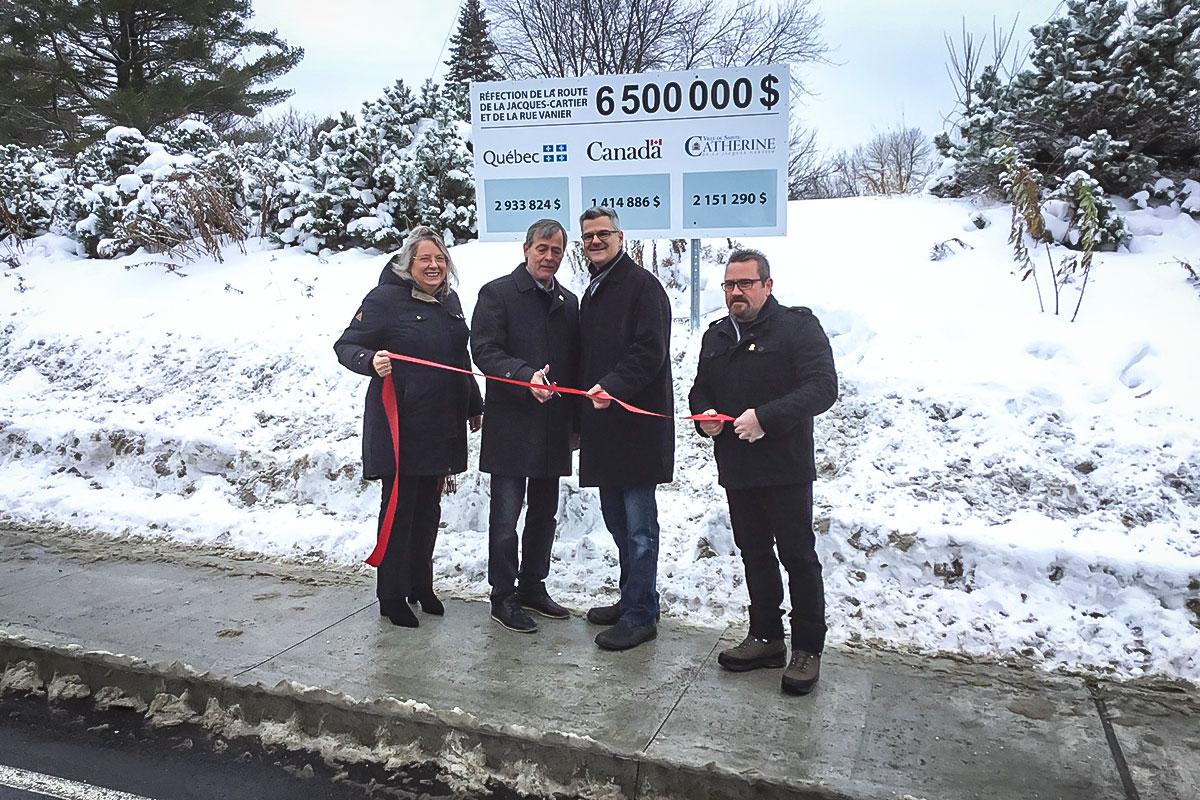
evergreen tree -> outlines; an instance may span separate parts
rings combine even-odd
[[[458,127],[461,123],[454,119],[448,107],[442,109],[431,126],[425,129],[415,144],[412,156],[410,198],[414,223],[426,224],[441,232],[447,243],[467,241],[476,231],[476,211],[473,178],[473,158]]]
[[[29,126],[31,138],[46,138],[49,131],[68,149],[77,149],[112,124],[135,127],[147,134],[167,122],[195,114],[207,120],[229,115],[250,116],[292,94],[289,90],[260,88],[297,65],[304,51],[290,47],[274,33],[248,29],[251,12],[250,0],[109,0],[83,3],[60,0],[25,0],[18,5],[8,0],[0,0],[0,16],[10,20],[0,34],[0,73],[12,76],[0,93],[0,133],[21,140],[21,124]]]
[[[1120,39],[1121,22],[1126,6],[1125,0],[1068,0],[1065,15],[1033,28],[1033,40],[1028,58],[1029,67],[1015,77],[1005,99],[1008,108],[1007,131],[1024,155],[1043,172],[1059,160],[1063,151],[1075,142],[1067,142],[1072,136],[1085,137],[1109,126],[1114,105],[1120,101],[1117,95],[1118,76],[1113,68],[1115,52]]]
[[[935,192],[954,195],[980,187],[996,189],[1002,166],[995,155],[1009,145],[1046,176],[1047,185],[1053,188],[1067,175],[1082,168],[1110,193],[1131,194],[1158,169],[1194,170],[1200,150],[1200,0],[1148,0],[1129,9],[1125,0],[1068,0],[1062,16],[1032,29],[1033,38],[1026,68],[1006,83],[990,68],[984,69],[973,85],[954,138],[944,135],[935,140],[940,153],[957,161],[953,178],[940,182]]]
[[[381,144],[381,159],[373,174],[375,199],[379,202],[375,209],[377,224],[371,225],[360,221],[355,227],[356,239],[364,246],[385,249],[398,246],[409,230],[408,220],[411,214],[408,189],[411,182],[411,152],[414,135],[422,118],[422,111],[412,92],[401,79],[395,85],[387,89],[379,100],[366,102],[363,106],[364,129]]]
[[[55,105],[55,85],[53,81],[36,78],[46,68],[42,42],[30,16],[11,0],[0,0],[0,74],[6,77],[0,81],[0,143],[57,146],[62,143],[62,137],[56,133],[53,125],[45,117],[45,110]]]
[[[230,150],[202,122],[186,120],[163,141],[147,140],[136,128],[115,127],[78,154],[71,169],[56,184],[51,231],[73,238],[80,256],[107,258],[130,253],[143,247],[155,253],[180,248],[176,253],[186,258],[204,251],[219,259],[220,237],[228,236],[235,241],[244,240],[246,195],[241,169]]]
[[[347,225],[354,220],[369,216],[376,202],[372,188],[373,174],[379,162],[379,143],[361,130],[352,114],[343,113],[341,121],[329,132],[322,134],[322,152],[311,164],[315,190],[300,201],[297,211],[299,215],[291,224],[299,233],[298,243],[309,252],[318,253],[323,250],[340,250],[349,245],[346,235]]]
[[[199,157],[220,149],[223,144],[214,131],[203,123],[196,120],[184,120],[183,122],[164,127],[159,133],[158,140],[172,153],[193,155]]]
[[[382,143],[386,156],[407,149],[413,140],[413,129],[422,117],[422,110],[411,90],[402,79],[398,79],[394,85],[384,90],[383,96],[377,100],[364,102],[362,112],[364,129],[371,130],[371,135]]]
[[[459,15],[457,31],[450,40],[451,48],[450,56],[445,63],[448,68],[445,79],[447,93],[459,108],[459,118],[469,120],[469,82],[474,81],[497,81],[503,78],[493,64],[499,52],[490,35],[486,14],[479,0],[466,0]]]
[[[378,99],[363,104],[360,123],[347,113],[334,128],[320,135],[322,150],[315,158],[306,161],[295,150],[285,158],[270,153],[254,162],[246,191],[261,226],[282,244],[299,246],[313,253],[354,247],[387,250],[396,248],[414,225],[426,223],[442,231],[450,242],[470,238],[476,227],[472,158],[466,140],[468,125],[457,118],[446,95],[438,85],[427,80],[417,95],[400,80]]]
[[[24,148],[12,144],[0,146],[0,240],[12,234],[18,239],[28,238],[47,231],[51,222],[55,194],[64,177],[63,172],[49,151],[42,147]]]
[[[446,97],[436,83],[428,78],[421,86],[419,97],[416,102],[416,111],[421,118],[432,119],[437,117],[442,109],[446,104]]]
[[[1132,21],[1116,54],[1124,89],[1110,129],[1139,143],[1138,150],[1167,166],[1182,167],[1195,164],[1200,152],[1200,0],[1151,0],[1134,8]]]

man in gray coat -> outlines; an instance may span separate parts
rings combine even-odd
[[[550,598],[545,586],[556,525],[560,477],[571,473],[572,436],[577,426],[579,399],[556,394],[550,384],[576,385],[579,357],[579,306],[577,297],[554,280],[567,244],[566,230],[556,220],[542,219],[528,228],[524,246],[525,260],[510,274],[489,282],[480,291],[472,319],[471,350],[475,364],[485,374],[543,385],[547,389],[527,388],[491,380],[487,384],[479,470],[490,473],[489,560],[492,619],[510,630],[531,634],[538,628],[527,609],[553,619],[569,618],[569,612]],[[523,503],[527,507],[519,562],[516,527]]]

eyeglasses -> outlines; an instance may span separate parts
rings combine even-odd
[[[724,292],[731,292],[735,287],[742,291],[746,291],[752,288],[758,282],[766,280],[761,278],[742,278],[744,279],[730,280],[723,281],[720,285]]]
[[[596,231],[583,233],[581,239],[586,243],[598,238],[602,243],[603,242],[607,241],[613,234],[619,232],[614,230],[600,230]]]
[[[447,264],[447,260],[445,256],[441,255],[431,256],[429,254],[413,258],[414,263],[424,266],[428,266],[433,263],[443,266]]]

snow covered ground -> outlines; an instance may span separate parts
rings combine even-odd
[[[1061,668],[1200,679],[1200,377],[1195,353],[1200,332],[1200,291],[1177,258],[1200,267],[1200,225],[1187,216],[1152,210],[1131,212],[1138,235],[1129,253],[1099,254],[1077,323],[1069,323],[1076,289],[1064,290],[1064,314],[1039,313],[1033,283],[1017,281],[1008,257],[1006,208],[983,209],[992,226],[976,230],[968,203],[920,198],[859,198],[791,204],[788,238],[744,241],[768,253],[781,302],[812,306],[831,336],[843,388],[840,402],[818,421],[817,543],[825,565],[831,638],[925,651],[996,655]],[[388,257],[352,251],[321,260],[295,250],[230,251],[225,263],[198,262],[170,271],[159,257],[141,254],[114,261],[77,260],[69,244],[45,236],[26,246],[21,267],[4,269],[0,283],[0,524],[219,543],[272,555],[322,557],[355,568],[373,546],[378,489],[359,480],[360,418],[364,379],[338,366],[331,347]],[[676,481],[660,489],[660,585],[666,614],[700,624],[744,621],[746,594],[709,446],[683,423],[677,425]],[[565,483],[550,588],[558,599],[578,608],[615,596],[616,552],[601,520],[596,493]],[[439,592],[485,597],[487,480],[471,469],[442,507],[445,525],[434,561]],[[519,245],[471,243],[454,249],[468,315],[479,286],[520,261]],[[684,414],[699,341],[682,321],[672,336],[678,410]],[[703,268],[702,309],[721,315],[721,263],[711,259]],[[970,247],[931,262],[930,246],[955,236]],[[687,319],[688,295],[673,289],[677,318]],[[560,276],[575,289],[583,283],[565,262]]]

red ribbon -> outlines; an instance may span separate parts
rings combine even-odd
[[[383,380],[382,397],[395,459],[395,468],[391,493],[374,549],[365,562],[378,569],[385,555],[398,501],[400,472],[399,467],[399,422],[394,380],[394,376],[390,374]]]
[[[395,461],[392,490],[377,538],[376,546],[365,563],[377,568],[383,560],[393,523],[398,499],[400,470],[399,429],[399,414],[395,390],[393,372],[383,381],[382,398],[390,434]],[[579,389],[556,385],[531,383],[509,378],[494,376],[415,357],[388,352],[389,359],[397,360],[519,386],[587,397],[607,397],[629,412],[637,414],[673,420],[675,416],[645,410],[606,393],[594,395]],[[690,415],[677,418],[688,421],[715,421],[732,422],[735,418],[719,413]]]

